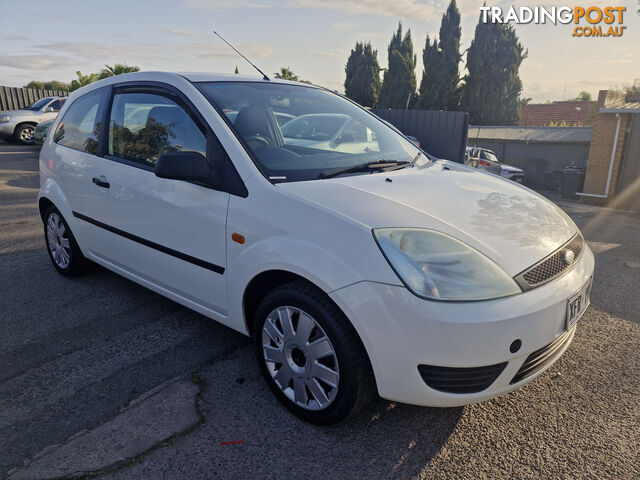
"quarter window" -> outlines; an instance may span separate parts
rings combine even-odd
[[[206,155],[206,135],[186,111],[173,100],[162,95],[150,93],[131,93],[115,94],[110,117],[108,154],[114,156],[148,165],[153,167],[162,153],[180,151],[195,151]]]
[[[99,107],[103,97],[102,91],[94,91],[83,96],[74,101],[64,115],[54,135],[54,141],[59,144],[71,148],[93,154],[98,154],[98,137],[101,126],[98,115]]]

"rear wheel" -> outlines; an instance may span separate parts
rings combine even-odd
[[[87,269],[89,262],[83,255],[67,223],[60,212],[55,206],[51,205],[47,209],[45,213],[44,228],[45,239],[49,256],[56,270],[63,275],[68,276],[75,276],[84,273]]]
[[[21,144],[30,145],[34,143],[33,134],[36,126],[29,124],[24,124],[19,126],[15,128],[14,136],[15,140]]]
[[[255,340],[256,356],[268,385],[283,404],[298,417],[316,424],[332,424],[356,413],[369,403],[375,391],[373,375],[364,349],[357,334],[345,316],[325,294],[304,281],[296,281],[278,288],[269,293],[260,304],[256,316]]]

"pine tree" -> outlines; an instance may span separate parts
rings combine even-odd
[[[493,23],[490,17],[486,24],[480,19],[475,31],[475,35],[467,53],[467,74],[463,91],[463,105],[470,114],[472,123],[479,125],[517,125],[519,121],[519,97],[523,86],[518,71],[522,62],[527,56],[527,52],[519,42],[514,29],[511,24]]]
[[[416,59],[413,50],[413,46],[410,29],[402,38],[402,24],[399,23],[397,32],[393,34],[391,41],[388,48],[388,68],[385,72],[378,102],[379,108],[386,108],[405,109],[410,95],[415,95],[416,85],[415,71]]]
[[[423,62],[423,72],[419,92],[419,98],[414,108],[440,110],[441,108],[441,79],[440,75],[441,69],[442,54],[438,49],[437,40],[434,40],[432,44],[430,38],[427,34],[422,56]]]
[[[356,102],[363,106],[372,107],[376,106],[380,89],[380,80],[379,75],[380,69],[377,58],[377,51],[374,51],[370,43],[356,42],[354,49],[352,49],[345,68],[346,77],[345,80],[345,95]]]
[[[234,74],[237,75],[239,75],[239,70],[236,64]]]
[[[423,73],[420,86],[420,97],[416,105],[416,108],[444,110],[455,110],[459,108],[460,98],[460,89],[459,64],[461,59],[460,50],[460,39],[461,35],[460,16],[455,1],[452,0],[442,18],[439,36],[439,41],[434,39],[432,44],[428,35],[423,52]]]

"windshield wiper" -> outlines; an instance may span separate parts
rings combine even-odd
[[[387,169],[392,170],[398,167],[402,167],[411,163],[407,161],[395,161],[377,160],[379,161],[368,162],[326,171],[320,173],[320,178],[330,178],[341,174],[361,171]]]

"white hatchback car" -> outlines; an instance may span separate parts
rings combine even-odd
[[[364,406],[376,391],[386,399],[427,406],[456,406],[493,398],[532,380],[561,356],[574,336],[576,322],[588,305],[594,258],[575,224],[555,205],[525,187],[459,164],[431,158],[383,121],[348,100],[325,89],[303,84],[219,75],[142,72],[107,78],[73,92],[53,125],[40,154],[41,189],[39,199],[47,246],[55,268],[64,275],[80,274],[90,260],[255,339],[256,356],[269,387],[294,414],[319,425],[336,422]],[[354,153],[285,143],[275,115],[297,116],[333,112],[341,123],[345,115],[373,133],[377,147]],[[223,112],[238,111],[233,121]]]

